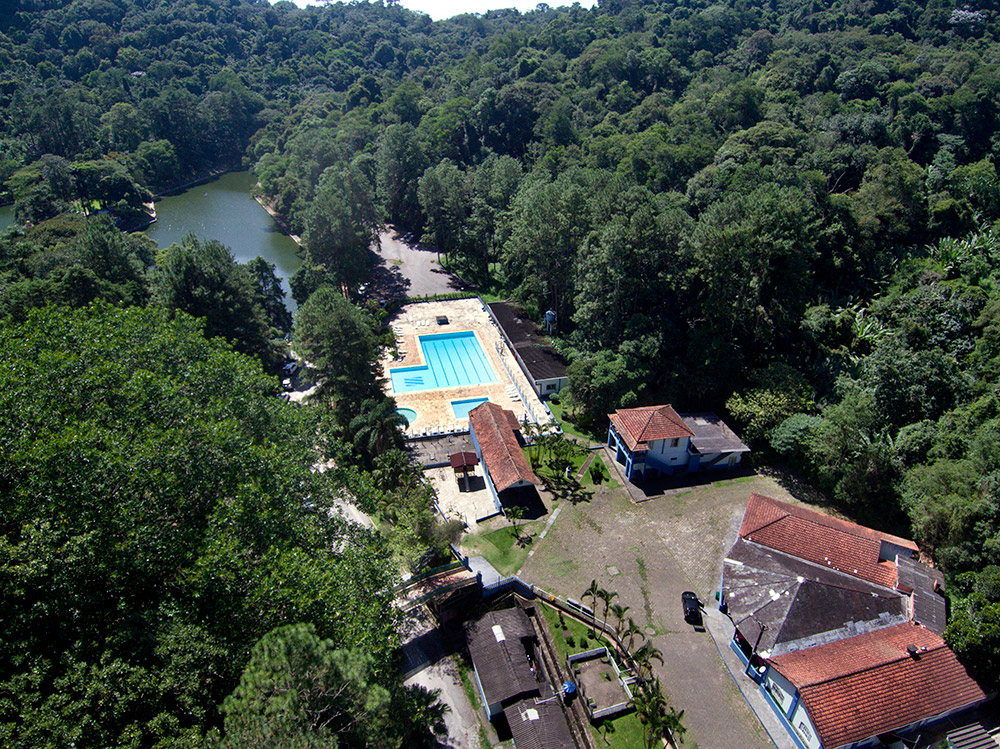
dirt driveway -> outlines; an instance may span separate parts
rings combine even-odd
[[[560,517],[521,569],[520,577],[563,597],[579,598],[593,578],[604,589],[618,593],[617,604],[630,607],[629,613],[663,655],[664,664],[654,663],[665,690],[675,708],[685,710],[685,746],[716,749],[774,747],[728,674],[710,635],[683,622],[680,593],[693,589],[707,608],[714,606],[724,552],[734,539],[751,490],[781,499],[791,498],[773,479],[756,476],[706,485],[638,504],[631,503],[623,489],[597,491],[590,501],[574,505],[562,501]]]

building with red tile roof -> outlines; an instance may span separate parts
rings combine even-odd
[[[763,685],[782,709],[797,736],[805,746],[831,749],[876,740],[880,735],[912,731],[920,726],[977,705],[986,699],[986,695],[938,634],[914,623],[904,623],[858,636],[772,658]]]
[[[506,490],[542,484],[529,466],[516,435],[520,430],[520,424],[513,413],[491,402],[485,402],[469,412],[470,435],[477,455],[482,461],[487,485],[493,494],[498,510],[502,510],[499,495]]]
[[[803,507],[783,502],[755,493],[750,496],[739,534],[742,538],[889,588],[895,588],[897,581],[896,555],[916,557],[919,549],[914,542],[829,516]]]
[[[671,475],[680,471],[694,471],[708,468],[736,466],[749,449],[715,414],[705,413],[680,415],[669,405],[621,409],[609,415],[608,447],[615,450],[616,460],[624,466],[627,479],[633,481],[659,475]]]
[[[941,574],[918,561],[919,551],[915,542],[758,494],[750,495],[738,537],[724,560],[720,607],[735,625],[732,646],[799,748],[810,749],[868,745],[869,740],[890,732],[904,733],[982,701],[985,696],[941,638],[946,619]]]

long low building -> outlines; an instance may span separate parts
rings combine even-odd
[[[515,356],[519,366],[531,382],[538,396],[544,399],[555,394],[568,385],[567,366],[565,359],[550,345],[547,339],[522,309],[508,303],[497,302],[488,304],[490,312]]]
[[[502,500],[506,498],[514,500],[520,491],[538,486],[542,483],[532,470],[522,450],[518,436],[521,426],[514,413],[487,401],[469,412],[470,435],[477,455],[482,462],[486,484],[493,498],[498,512],[503,512]]]

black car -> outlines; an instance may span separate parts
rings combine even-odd
[[[682,606],[685,621],[694,625],[698,625],[702,624],[701,606],[700,602],[696,594],[691,591],[686,591],[682,593]]]

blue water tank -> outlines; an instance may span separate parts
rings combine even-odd
[[[570,681],[566,681],[563,685],[563,690],[564,694],[569,695],[575,693],[576,689],[575,684]]]

